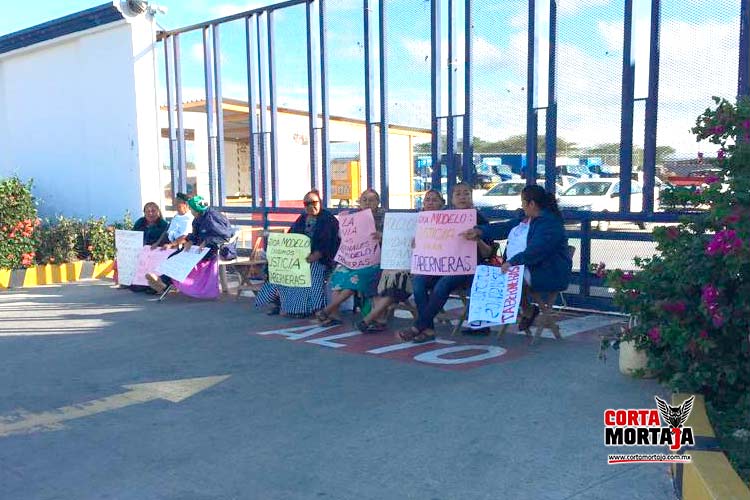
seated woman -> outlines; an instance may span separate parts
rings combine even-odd
[[[453,290],[471,286],[473,275],[459,275],[439,276],[413,275],[412,280],[413,289],[418,315],[412,327],[408,329],[397,332],[396,336],[400,341],[422,343],[435,339],[434,324],[434,318],[444,306]],[[472,188],[470,184],[462,182],[456,185],[453,190],[451,200],[453,209],[473,209]],[[491,257],[494,249],[491,238],[480,238],[472,232],[466,231],[461,236],[467,239],[477,241],[477,247],[478,263]],[[478,225],[483,225],[489,222],[477,211],[477,219]]]
[[[153,202],[149,202],[144,205],[143,210],[144,216],[136,220],[133,227],[133,231],[143,231],[143,245],[151,245],[157,242],[163,233],[167,230],[168,224],[163,218],[158,205]]]
[[[170,221],[167,229],[163,232],[158,240],[150,246],[154,249],[161,246],[163,250],[178,248],[187,241],[187,236],[190,234],[194,217],[190,212],[188,203],[189,197],[183,193],[177,193],[174,201],[174,205],[177,213]]]
[[[260,307],[273,303],[270,315],[280,314],[289,317],[300,318],[307,317],[326,306],[327,300],[325,288],[325,281],[333,266],[333,259],[339,247],[338,220],[327,210],[322,208],[320,195],[317,190],[311,190],[304,197],[305,212],[299,216],[290,229],[289,233],[304,234],[311,238],[311,252],[306,259],[311,265],[311,287],[291,287],[265,282],[256,297],[255,307]]]
[[[153,202],[147,202],[143,208],[143,212],[144,216],[136,220],[133,227],[134,231],[143,231],[143,245],[152,245],[157,242],[165,231],[167,230],[168,224],[164,219],[158,205]],[[148,286],[140,285],[131,285],[127,288],[134,292],[144,292],[150,290]]]
[[[373,298],[371,311],[357,325],[360,330],[365,333],[373,333],[385,330],[387,321],[385,317],[389,307],[393,304],[406,302],[413,292],[411,275],[409,271],[389,270],[383,270],[378,286],[378,295]],[[442,195],[438,190],[431,189],[425,193],[422,211],[429,211],[440,210],[446,205]]]
[[[146,277],[149,284],[157,293],[161,293],[170,285],[174,285],[181,293],[196,298],[216,298],[220,295],[218,275],[218,249],[233,236],[233,230],[228,219],[222,214],[209,208],[208,203],[200,196],[194,196],[187,201],[193,215],[192,230],[182,248],[175,253],[188,250],[194,245],[198,245],[200,249],[209,248],[209,251],[193,269],[184,281],[179,282],[165,275],[159,276],[153,273],[148,273]]]
[[[341,319],[339,315],[339,307],[347,299],[357,293],[365,299],[371,298],[377,294],[377,286],[380,275],[380,266],[376,265],[354,270],[339,264],[330,278],[333,294],[331,303],[316,314],[316,318],[323,326],[328,326],[341,324]],[[372,238],[380,241],[382,236],[384,211],[379,208],[380,202],[379,194],[374,189],[367,189],[360,196],[360,210],[371,210],[375,221],[376,232],[372,234]]]
[[[475,237],[489,237],[493,239],[508,239],[508,245],[506,249],[506,262],[501,266],[505,273],[511,265],[525,265],[525,292],[522,301],[524,305],[519,322],[519,329],[523,330],[528,329],[536,316],[540,312],[538,306],[531,306],[528,298],[529,294],[540,303],[543,313],[548,313],[558,293],[567,289],[572,275],[572,259],[569,249],[564,224],[554,193],[547,193],[542,186],[528,185],[522,190],[521,197],[525,218],[500,224],[480,225],[474,229],[466,232]],[[557,325],[549,325],[556,337],[560,336]]]

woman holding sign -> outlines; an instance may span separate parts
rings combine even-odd
[[[406,302],[413,292],[412,277],[408,270],[383,270],[378,285],[378,295],[374,298],[371,311],[356,326],[364,333],[376,333],[385,330],[387,321],[384,317],[389,307],[395,303]],[[422,211],[434,211],[443,209],[445,201],[439,190],[431,189],[425,193]]]
[[[430,341],[435,339],[434,324],[434,319],[446,303],[452,291],[459,288],[467,288],[471,286],[473,274],[435,275],[425,275],[415,274],[412,279],[415,302],[417,306],[418,316],[410,329],[402,330],[395,334],[400,341],[421,343]],[[473,209],[472,190],[471,184],[461,182],[454,187],[451,198],[452,208],[459,210]],[[464,239],[477,241],[477,263],[491,257],[494,249],[492,240],[488,238],[479,238],[467,231],[456,236]],[[483,225],[489,222],[477,211],[477,225]]]
[[[223,214],[209,208],[209,204],[200,196],[194,196],[188,200],[188,205],[194,218],[192,222],[192,231],[188,236],[182,250],[172,254],[170,258],[182,251],[187,252],[194,245],[201,249],[208,248],[208,252],[195,266],[183,281],[174,280],[166,275],[159,276],[154,273],[147,273],[146,278],[152,288],[158,293],[163,292],[169,285],[173,285],[182,293],[191,297],[208,299],[217,298],[220,294],[218,282],[218,256],[219,248],[233,236],[233,230],[229,221]]]
[[[528,185],[522,190],[521,197],[522,208],[525,214],[525,219],[490,225],[480,225],[465,233],[474,237],[490,237],[494,239],[508,239],[505,262],[502,266],[503,272],[507,272],[510,266],[523,265],[528,273],[525,280],[531,295],[539,298],[543,314],[551,311],[551,303],[556,297],[558,292],[566,290],[570,282],[572,273],[572,259],[567,240],[564,224],[554,193],[547,193],[543,187],[536,185]],[[537,306],[528,307],[528,301],[525,296],[522,300],[525,306],[519,321],[519,329],[528,329],[540,311]],[[553,327],[553,332],[557,337],[559,333]]]
[[[303,200],[305,212],[299,216],[290,229],[289,233],[304,234],[310,237],[310,253],[306,259],[311,265],[311,287],[293,287],[266,282],[258,293],[255,305],[258,307],[273,304],[268,314],[273,315],[281,314],[288,317],[299,318],[307,317],[326,306],[325,280],[333,265],[333,260],[339,245],[339,225],[337,220],[329,211],[322,208],[318,190],[312,190],[305,195]]]
[[[380,275],[379,243],[382,237],[384,212],[380,207],[380,196],[374,189],[367,189],[361,194],[359,202],[360,206],[358,213],[363,214],[369,210],[371,218],[368,222],[373,230],[362,232],[362,226],[353,225],[354,217],[341,218],[339,231],[342,238],[342,243],[337,254],[337,260],[339,264],[331,277],[331,284],[333,292],[332,302],[325,308],[319,311],[316,315],[317,320],[324,326],[329,326],[341,324],[341,319],[339,315],[339,308],[342,303],[356,293],[367,299],[377,294],[377,287]],[[350,214],[343,213],[339,215],[346,216]]]

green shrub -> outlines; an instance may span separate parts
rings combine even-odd
[[[80,236],[83,229],[83,225],[81,221],[77,219],[60,216],[53,220],[47,219],[41,224],[37,239],[36,261],[40,264],[59,264],[72,262],[78,260],[80,244]]]
[[[750,389],[750,99],[740,100],[736,106],[725,100],[714,97],[716,107],[707,109],[698,119],[693,130],[699,140],[706,140],[719,146],[718,161],[723,176],[707,180],[708,186],[694,194],[695,199],[685,198],[686,204],[706,204],[708,211],[686,218],[675,227],[659,227],[654,230],[658,253],[653,258],[637,259],[638,272],[609,271],[607,281],[615,290],[614,301],[635,319],[635,326],[624,331],[621,340],[632,340],[649,354],[649,366],[660,379],[679,391],[704,393],[709,400],[721,405],[733,404]]]
[[[32,181],[24,183],[15,177],[0,180],[0,268],[11,269],[31,266],[34,261],[35,254],[34,250],[35,236],[39,223],[35,201],[31,193]]]

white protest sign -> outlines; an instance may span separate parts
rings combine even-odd
[[[130,286],[135,275],[138,259],[140,252],[143,247],[143,231],[115,230],[115,239],[117,266],[118,283],[124,285]]]
[[[500,267],[479,265],[476,270],[471,290],[469,309],[469,322],[489,322],[493,324],[508,324],[516,322],[521,298],[523,283],[524,266],[511,266],[507,273],[503,273]]]
[[[134,277],[131,284],[148,286],[148,283],[145,277],[146,273],[155,273],[162,263],[175,251],[174,249],[164,250],[160,247],[152,250],[150,246],[144,246],[141,250],[139,256]]]
[[[348,214],[342,214],[338,215],[339,225],[339,233],[341,241],[338,251],[335,257],[335,261],[350,269],[359,269],[375,265],[380,262],[380,243],[372,236],[376,229],[374,218],[370,210],[363,210]]]
[[[162,262],[157,272],[166,275],[179,282],[184,281],[199,261],[210,251],[207,247],[201,250],[197,246],[193,246],[189,249],[185,250]]]
[[[385,214],[383,236],[381,250],[381,269],[388,270],[407,270],[411,269],[412,249],[413,241],[416,233],[417,217],[418,213],[397,213],[389,212]]]

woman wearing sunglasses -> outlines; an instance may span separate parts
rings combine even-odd
[[[339,227],[337,219],[327,210],[322,207],[320,195],[317,190],[311,190],[303,198],[305,210],[290,228],[289,233],[305,234],[311,238],[311,251],[306,260],[311,263],[311,287],[292,287],[273,284],[266,282],[258,293],[255,304],[258,308],[272,303],[268,314],[273,315],[279,314],[294,318],[305,318],[326,307],[327,303],[325,288],[325,280],[334,264],[333,259],[338,249],[340,240],[338,234]]]

